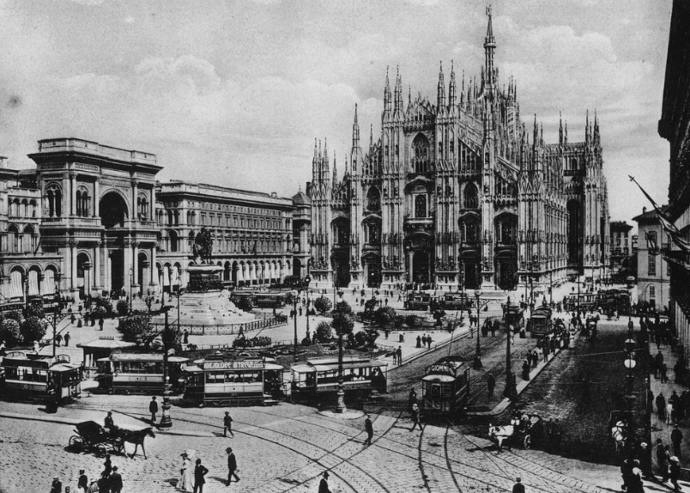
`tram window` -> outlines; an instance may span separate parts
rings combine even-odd
[[[431,397],[435,399],[437,399],[441,397],[441,389],[440,385],[436,384],[435,384],[431,386]]]
[[[209,383],[223,383],[225,379],[225,373],[219,372],[210,372],[206,373],[206,382]]]
[[[8,367],[6,368],[5,369],[5,378],[8,379],[19,379],[18,370],[16,367]]]

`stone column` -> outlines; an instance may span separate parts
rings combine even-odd
[[[155,292],[157,284],[156,265],[156,248],[155,246],[150,249],[150,263],[149,270],[150,268],[149,281],[150,279],[149,285],[151,286],[151,290]]]
[[[134,277],[131,269],[133,265],[132,258],[132,248],[134,243],[130,237],[126,237],[124,243],[123,255],[124,273],[123,271],[124,279],[123,287],[126,291],[127,289],[134,284]]]
[[[94,199],[93,216],[95,217],[99,217],[100,215],[100,183],[98,179],[97,178],[94,184]]]
[[[99,241],[93,249],[93,253],[94,263],[93,261],[94,269],[94,284],[93,288],[99,290],[102,284],[101,273],[101,252],[100,243]]]
[[[134,222],[138,222],[138,212],[139,214],[137,201],[138,193],[138,180],[132,178],[131,182],[132,186],[132,208],[133,210],[131,215],[130,220]]]
[[[70,180],[70,215],[76,215],[76,175],[74,172],[70,172],[69,176]]]
[[[408,282],[412,283],[414,282],[413,275],[413,259],[414,253],[411,249],[408,253]]]
[[[131,282],[133,296],[138,293],[139,284],[138,273],[139,275],[138,262],[138,242],[133,241],[131,245],[132,259],[132,277]]]

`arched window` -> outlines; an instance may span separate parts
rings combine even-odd
[[[53,184],[48,187],[46,191],[46,195],[48,199],[48,211],[50,217],[61,217],[62,203],[62,193],[60,188],[55,184]]]
[[[475,209],[479,207],[478,198],[478,191],[476,186],[472,183],[468,183],[464,190],[464,199],[463,204],[464,208],[469,209]]]
[[[148,208],[149,204],[145,195],[140,195],[137,199],[137,216],[140,221],[147,220],[148,216]]]
[[[419,194],[414,196],[414,203],[415,217],[422,218],[427,217],[427,198],[425,194]]]
[[[19,253],[19,235],[17,227],[15,225],[11,225],[7,231],[7,245],[8,253]]]
[[[378,189],[375,187],[371,187],[367,194],[367,210],[372,211],[379,211],[381,206],[380,201],[380,195]]]
[[[172,252],[177,252],[178,250],[178,237],[176,232],[172,230],[168,232],[169,244],[169,251]]]
[[[469,218],[465,220],[461,220],[459,226],[460,226],[461,242],[468,244],[474,244],[478,241],[479,237],[479,233],[478,222],[476,218]]]
[[[32,226],[28,225],[24,228],[21,240],[22,245],[21,246],[21,252],[26,253],[32,253],[34,249],[34,230]]]

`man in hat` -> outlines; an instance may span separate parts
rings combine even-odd
[[[516,478],[516,482],[514,485],[512,489],[512,493],[525,493],[525,489],[523,484],[521,483],[521,479],[522,478],[518,477]]]
[[[371,445],[371,441],[373,436],[373,424],[369,414],[367,414],[365,421],[365,430],[367,434],[367,438],[365,442],[366,445]]]
[[[123,481],[117,466],[113,466],[112,473],[110,476],[110,487],[111,493],[121,493],[123,486]]]
[[[678,457],[674,456],[669,458],[670,472],[670,480],[674,487],[674,491],[680,491],[680,487],[677,482],[679,478],[680,474],[680,465]]]
[[[79,476],[77,488],[79,489],[83,489],[84,493],[86,493],[88,488],[88,479],[86,475],[85,474],[85,470],[80,468],[79,472]]]
[[[205,476],[208,472],[208,470],[202,463],[201,459],[197,458],[196,460],[194,472],[194,486],[193,493],[203,493],[203,486],[205,483]]]
[[[679,458],[681,457],[681,444],[683,436],[677,424],[676,424],[673,429],[671,433],[671,440],[673,447],[673,454]]]
[[[328,481],[329,473],[326,471],[324,471],[321,480],[320,480],[318,493],[331,493],[331,491],[329,488]]]
[[[240,482],[240,478],[237,476],[236,472],[238,468],[236,458],[231,447],[226,448],[226,452],[228,455],[228,475],[227,486],[229,486],[232,481],[233,476],[236,482]]]
[[[62,493],[62,484],[58,477],[54,477],[51,487],[50,493]]]
[[[156,420],[156,415],[158,411],[158,405],[156,401],[156,397],[154,396],[153,395],[152,399],[149,404],[149,411],[151,414],[151,424],[155,424]]]
[[[227,437],[227,433],[229,432],[230,433],[232,437],[234,437],[234,433],[232,431],[232,424],[233,420],[229,413],[229,411],[226,411],[225,414],[223,422],[224,422],[224,436]]]

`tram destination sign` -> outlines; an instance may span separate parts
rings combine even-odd
[[[242,369],[253,370],[262,369],[264,365],[262,360],[243,360],[241,361],[208,361],[204,362],[204,369],[214,370],[231,369]]]
[[[433,364],[428,367],[426,373],[427,375],[432,374],[441,374],[448,375],[453,377],[457,376],[455,370],[451,365],[445,364]]]

